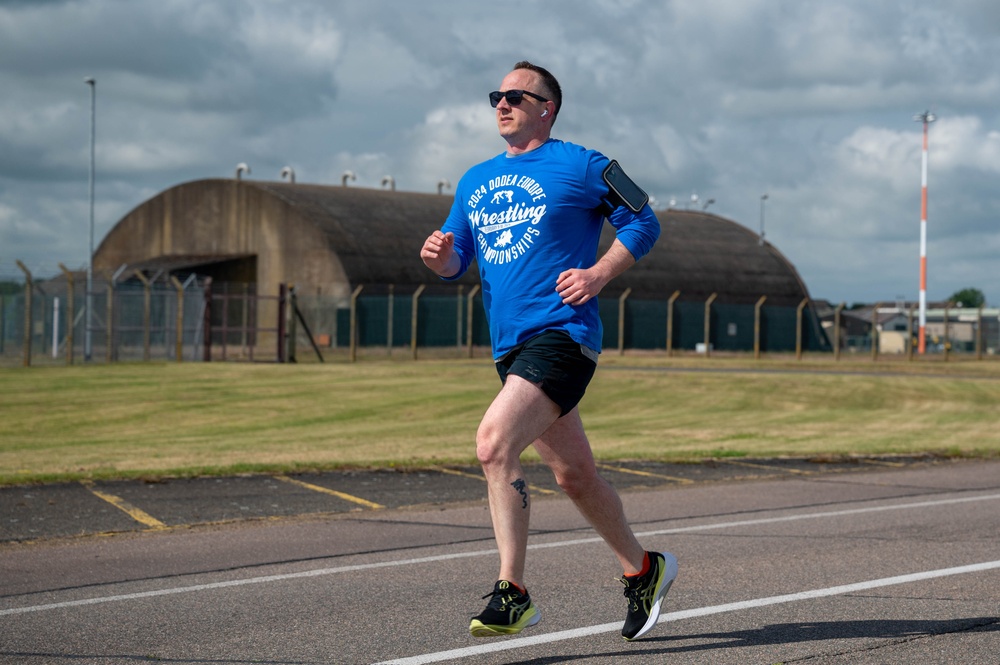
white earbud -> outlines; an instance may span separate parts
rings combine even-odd
[[[547,109],[546,109],[541,113],[541,117],[546,117],[548,114],[549,113]]]

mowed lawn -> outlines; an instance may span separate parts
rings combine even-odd
[[[478,421],[500,384],[489,360],[369,360],[320,364],[158,363],[0,369],[0,484],[74,479],[290,471],[352,466],[419,466],[475,462],[474,437]],[[952,455],[995,456],[1000,452],[1000,364],[994,360],[943,362],[808,361],[605,355],[581,409],[598,458],[690,461],[729,456],[763,457],[934,453]]]

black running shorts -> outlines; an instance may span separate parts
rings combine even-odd
[[[501,380],[504,384],[508,375],[513,374],[539,386],[548,397],[561,408],[561,417],[570,412],[581,400],[596,369],[596,353],[574,341],[566,332],[553,330],[544,332],[530,339],[512,350],[495,363]]]

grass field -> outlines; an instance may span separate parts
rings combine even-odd
[[[99,478],[274,472],[353,466],[415,466],[475,462],[473,439],[478,421],[500,384],[488,359],[399,361],[368,359],[358,363],[279,365],[221,363],[135,364],[0,369],[0,484]],[[973,456],[1000,455],[1000,362],[891,362],[734,358],[667,358],[662,355],[606,355],[581,409],[597,457],[607,459],[698,460],[715,457],[823,456],[930,453]]]

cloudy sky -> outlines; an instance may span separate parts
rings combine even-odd
[[[442,178],[455,184],[469,166],[503,150],[487,98],[515,61],[526,58],[548,67],[562,81],[565,105],[553,134],[616,157],[661,207],[701,207],[759,231],[763,193],[766,237],[797,267],[812,296],[840,303],[917,298],[919,284],[921,125],[912,117],[928,109],[939,117],[930,130],[929,299],[943,299],[965,286],[982,289],[991,305],[1000,305],[1000,8],[996,0],[907,1],[899,0],[510,0],[500,3],[459,0],[159,0],[0,1],[0,279],[19,277],[18,258],[40,277],[86,265],[89,239],[88,185],[91,89],[83,79],[96,78],[96,242],[127,212],[164,189],[189,180],[233,176],[238,163],[250,165],[249,179],[279,180],[283,166],[292,166],[298,182],[339,184],[346,169],[358,174],[352,186],[377,188],[388,174],[399,190],[433,192]]]

